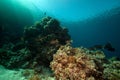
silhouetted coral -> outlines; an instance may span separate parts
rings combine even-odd
[[[60,45],[65,45],[67,41],[71,40],[70,39],[70,35],[69,37],[68,30],[66,28],[62,28],[60,25],[60,24],[57,20],[52,18],[53,17],[47,17],[43,18],[40,22],[38,22],[34,25],[30,27],[26,27],[24,31],[24,40],[28,49],[31,51],[32,56],[33,56],[35,61],[37,62],[41,62],[40,61],[44,63],[45,65],[49,65],[49,64],[52,59],[53,54],[55,54]]]
[[[47,65],[47,67],[52,59],[53,54],[55,54],[58,49],[61,45],[66,45],[66,43],[70,41],[70,37],[66,28],[62,28],[60,25],[59,21],[51,17],[46,17],[39,21],[37,22],[33,25],[29,27],[25,27],[23,36],[20,41],[14,44],[12,43],[4,44],[0,50],[0,63],[6,67],[11,69],[16,68],[37,68],[41,65]]]

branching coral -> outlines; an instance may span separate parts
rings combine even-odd
[[[50,65],[50,66],[54,72],[55,76],[57,80],[103,80],[102,71],[100,71],[99,72],[98,67],[94,61],[94,59],[92,59],[89,55],[88,57],[84,51],[84,49],[77,48],[73,48],[69,46],[62,46],[57,52],[55,55],[54,53],[53,60]],[[71,54],[72,52],[72,56]]]

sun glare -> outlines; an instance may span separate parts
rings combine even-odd
[[[19,2],[20,3],[26,7],[30,9],[41,9],[39,10],[45,11],[48,5],[49,5],[49,1],[47,0],[18,0]]]

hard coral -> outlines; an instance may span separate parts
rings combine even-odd
[[[54,72],[55,76],[57,80],[103,80],[102,71],[100,72],[98,69],[98,67],[94,61],[94,59],[89,56],[87,56],[85,52],[83,52],[85,51],[79,48],[73,48],[69,46],[62,46],[62,48],[61,46],[55,55],[54,53],[53,60],[50,65],[50,66]],[[71,51],[72,53],[73,54],[74,52],[74,55],[72,55],[71,56]],[[75,52],[72,51],[73,49]]]
[[[40,61],[46,65],[50,65],[49,64],[52,59],[53,54],[55,54],[58,49],[59,49],[60,45],[64,45],[68,44],[66,42],[70,40],[70,35],[69,37],[68,30],[66,28],[62,28],[60,25],[59,21],[53,18],[48,16],[48,17],[43,18],[42,20],[38,22],[34,25],[30,27],[26,27],[24,30],[24,40],[26,44],[28,49],[29,49],[31,53],[34,58],[35,61],[39,63],[37,64],[40,64]]]
[[[113,60],[113,58],[111,58],[108,63],[104,63],[104,69],[105,67],[104,71],[104,75],[105,79],[110,80],[119,80],[120,78],[120,61],[116,60]]]

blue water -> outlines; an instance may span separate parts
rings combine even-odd
[[[23,27],[27,25],[27,26],[32,24],[36,21],[40,20],[41,18],[45,16],[44,13],[46,13],[46,15],[51,16],[59,20],[63,26],[67,27],[72,38],[73,42],[73,46],[80,46],[89,47],[98,44],[105,44],[108,42],[110,42],[116,50],[117,51],[113,52],[105,51],[107,55],[107,57],[113,56],[117,56],[120,57],[120,42],[119,44],[120,38],[120,0],[103,0],[105,1],[97,0],[50,0],[52,1],[48,0],[0,0],[0,25],[3,26],[3,25],[8,29],[8,33],[9,32],[15,33],[19,35],[19,32],[21,32]]]

